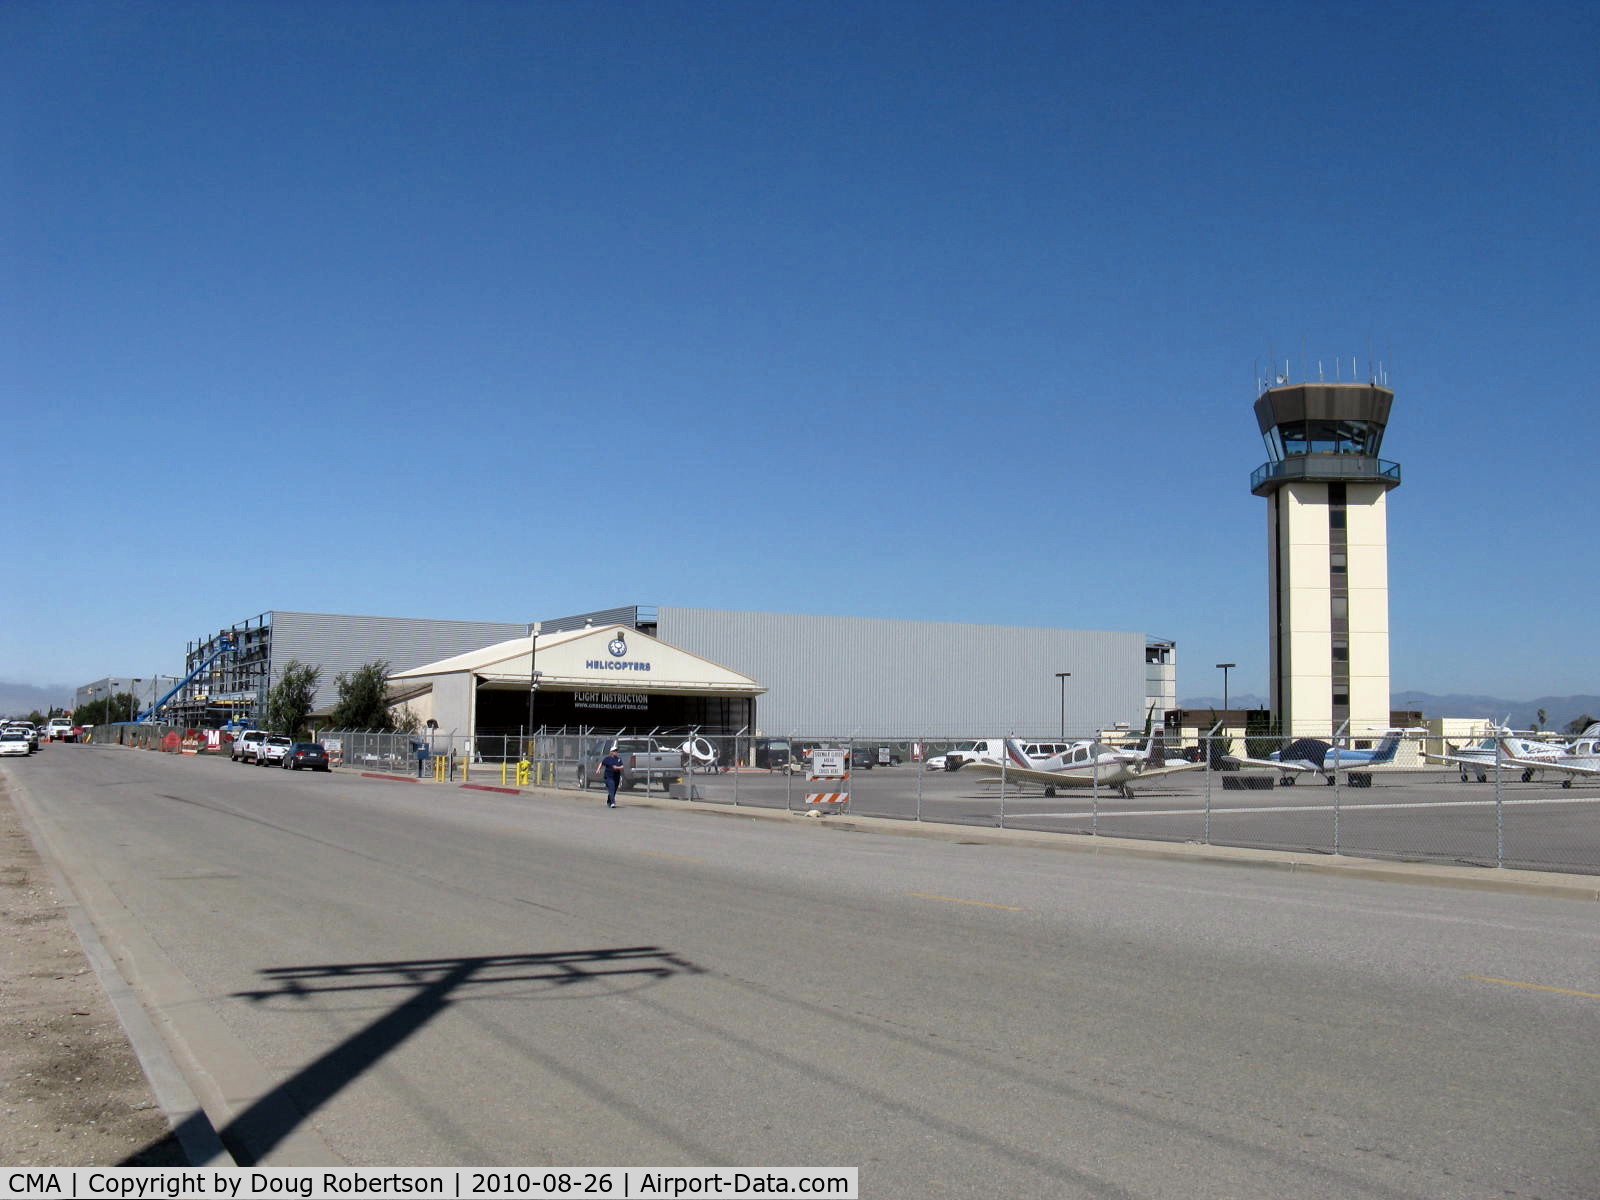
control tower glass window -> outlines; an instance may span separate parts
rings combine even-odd
[[[1376,457],[1379,451],[1383,430],[1381,425],[1369,422],[1313,419],[1304,421],[1285,422],[1272,428],[1264,437],[1270,457],[1277,460],[1311,454],[1344,454]]]

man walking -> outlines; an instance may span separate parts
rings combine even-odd
[[[607,807],[616,808],[616,793],[622,777],[623,759],[613,746],[601,761],[607,796]]]

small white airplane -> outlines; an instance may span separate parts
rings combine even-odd
[[[1533,760],[1519,759],[1511,755],[1510,739],[1502,739],[1501,751],[1513,765],[1536,770],[1556,770],[1566,775],[1561,784],[1562,788],[1571,788],[1574,777],[1600,778],[1600,725],[1590,726],[1578,740],[1555,756]]]
[[[1333,785],[1339,772],[1361,771],[1394,761],[1404,730],[1390,730],[1375,748],[1368,750],[1352,749],[1315,738],[1300,738],[1292,740],[1280,750],[1273,752],[1265,759],[1228,755],[1221,759],[1226,765],[1259,769],[1274,769],[1280,772],[1279,784],[1292,786],[1300,775],[1314,774],[1322,777],[1329,786]]]
[[[1004,740],[1005,762],[969,761],[961,769],[1043,785],[1045,796],[1054,797],[1062,787],[1082,788],[1103,787],[1117,790],[1125,799],[1133,796],[1129,785],[1136,781],[1200,768],[1203,764],[1187,762],[1169,765],[1161,763],[1159,751],[1152,756],[1153,743],[1142,750],[1118,750],[1097,741],[1082,741],[1059,746],[1058,752],[1042,757],[1029,756],[1026,744],[1009,737]]]
[[[1522,782],[1530,782],[1547,761],[1559,758],[1569,750],[1562,744],[1530,740],[1513,734],[1504,726],[1494,727],[1495,732],[1472,745],[1455,750],[1453,754],[1435,755],[1423,752],[1426,761],[1452,764],[1458,767],[1461,782],[1467,782],[1471,773],[1479,783],[1487,782],[1488,774],[1498,767],[1515,766],[1520,768]]]

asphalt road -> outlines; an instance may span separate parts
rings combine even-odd
[[[240,1163],[515,1166],[858,1166],[865,1197],[1483,1197],[1593,1197],[1600,1189],[1600,1082],[1591,1066],[1600,1023],[1600,923],[1594,903],[843,832],[821,822],[745,820],[696,806],[605,810],[593,796],[510,796],[86,746],[5,764],[120,962],[171,1039]]]
[[[1245,779],[1245,773],[1180,773],[1133,784],[1134,796],[1127,800],[1111,790],[1063,789],[1052,799],[1038,786],[1008,786],[1003,800],[996,777],[899,766],[852,773],[850,810],[859,814],[1009,828],[1319,852],[1600,874],[1600,782],[1582,782],[1564,789],[1556,772],[1524,784],[1516,772],[1506,772],[1498,792],[1494,784],[1463,783],[1455,769],[1374,771],[1371,787],[1327,786],[1319,779],[1301,779],[1294,787],[1272,786],[1270,776],[1258,775],[1266,790],[1225,790],[1224,782]],[[765,773],[695,776],[694,784],[705,802],[803,810],[807,791],[842,785],[807,784],[804,778]]]

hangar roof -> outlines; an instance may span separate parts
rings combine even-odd
[[[516,638],[391,675],[390,682],[422,682],[435,676],[470,673],[486,683],[527,685],[532,670],[538,670],[540,687],[568,687],[589,689],[624,688],[629,691],[684,691],[755,695],[768,690],[754,679],[655,638],[628,625],[614,624],[538,636],[530,653],[530,638]]]

